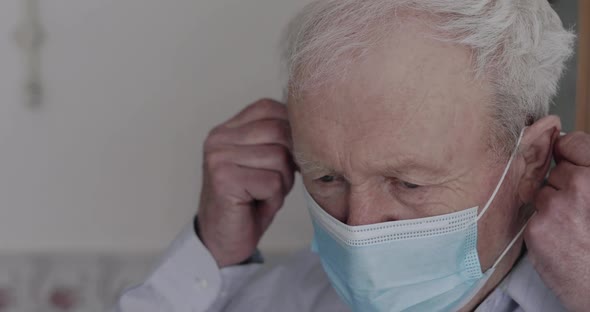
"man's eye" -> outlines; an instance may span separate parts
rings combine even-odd
[[[415,184],[403,181],[400,181],[401,184],[404,188],[409,189],[415,189],[420,187],[420,185]]]
[[[325,183],[330,183],[334,181],[335,179],[335,177],[330,175],[326,175],[320,178],[319,179],[320,182]]]

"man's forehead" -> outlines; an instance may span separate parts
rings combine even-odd
[[[477,81],[470,70],[471,64],[470,53],[464,48],[438,42],[426,38],[420,39],[402,35],[398,44],[384,47],[367,55],[366,60],[352,66],[347,78],[336,81],[289,103],[289,116],[292,124],[295,158],[302,169],[317,170],[339,170],[337,163],[344,161],[357,167],[383,171],[422,170],[431,172],[442,171],[458,162],[465,162],[470,156],[481,158],[483,136],[488,132],[483,130],[491,95],[484,81]],[[474,151],[481,152],[476,157]],[[411,47],[422,47],[416,50]]]

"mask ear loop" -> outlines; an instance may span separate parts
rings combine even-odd
[[[521,229],[513,239],[495,262],[493,266],[491,267],[493,268],[497,267],[497,266],[506,254],[512,247],[521,236],[528,225],[531,219],[536,215],[537,211],[534,211],[532,214],[525,223]],[[566,135],[566,133],[564,132],[560,132],[560,136],[562,137]],[[521,132],[521,136],[522,138],[522,134]],[[519,142],[520,144],[520,140],[519,138]]]
[[[513,151],[505,169],[504,170],[499,182],[496,187],[490,198],[476,219],[479,220],[483,216],[495,198],[505,179],[513,161],[515,159],[524,133],[525,127],[521,132],[517,141],[515,150]],[[491,268],[496,268],[497,266],[508,252],[518,240],[522,235],[532,217],[532,215],[526,222],[514,238],[510,242],[497,259]]]
[[[479,214],[476,220],[479,221],[479,220],[485,213],[488,209],[495,198],[505,179],[513,161],[516,157],[524,132],[525,127],[521,132],[517,141],[515,150],[513,151],[509,160],[497,185],[488,201],[482,210]]]
[[[497,259],[493,265],[492,268],[496,268],[497,266],[501,261],[507,253],[513,246],[516,242],[522,235],[527,226],[530,221],[534,216],[536,214],[536,210],[529,218],[517,234],[508,245]]]

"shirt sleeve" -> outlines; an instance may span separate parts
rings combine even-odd
[[[185,312],[214,312],[221,311],[234,294],[249,281],[261,265],[254,263],[229,267],[220,270],[212,256],[196,235],[192,224],[184,229],[173,242],[153,271],[143,283],[124,292],[112,312],[159,312],[164,311]]]

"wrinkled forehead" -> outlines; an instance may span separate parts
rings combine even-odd
[[[390,42],[372,50],[363,58],[351,66],[345,77],[334,77],[316,89],[301,93],[299,97],[289,99],[289,114],[291,121],[295,150],[303,154],[310,154],[320,158],[330,158],[335,153],[346,153],[344,146],[355,147],[355,153],[363,152],[367,154],[366,161],[372,161],[370,155],[376,158],[388,157],[411,158],[419,157],[431,162],[435,158],[465,160],[460,158],[460,154],[474,157],[483,151],[492,94],[486,79],[476,79],[471,67],[471,53],[467,48],[436,40],[419,32],[408,31],[394,35]]]

